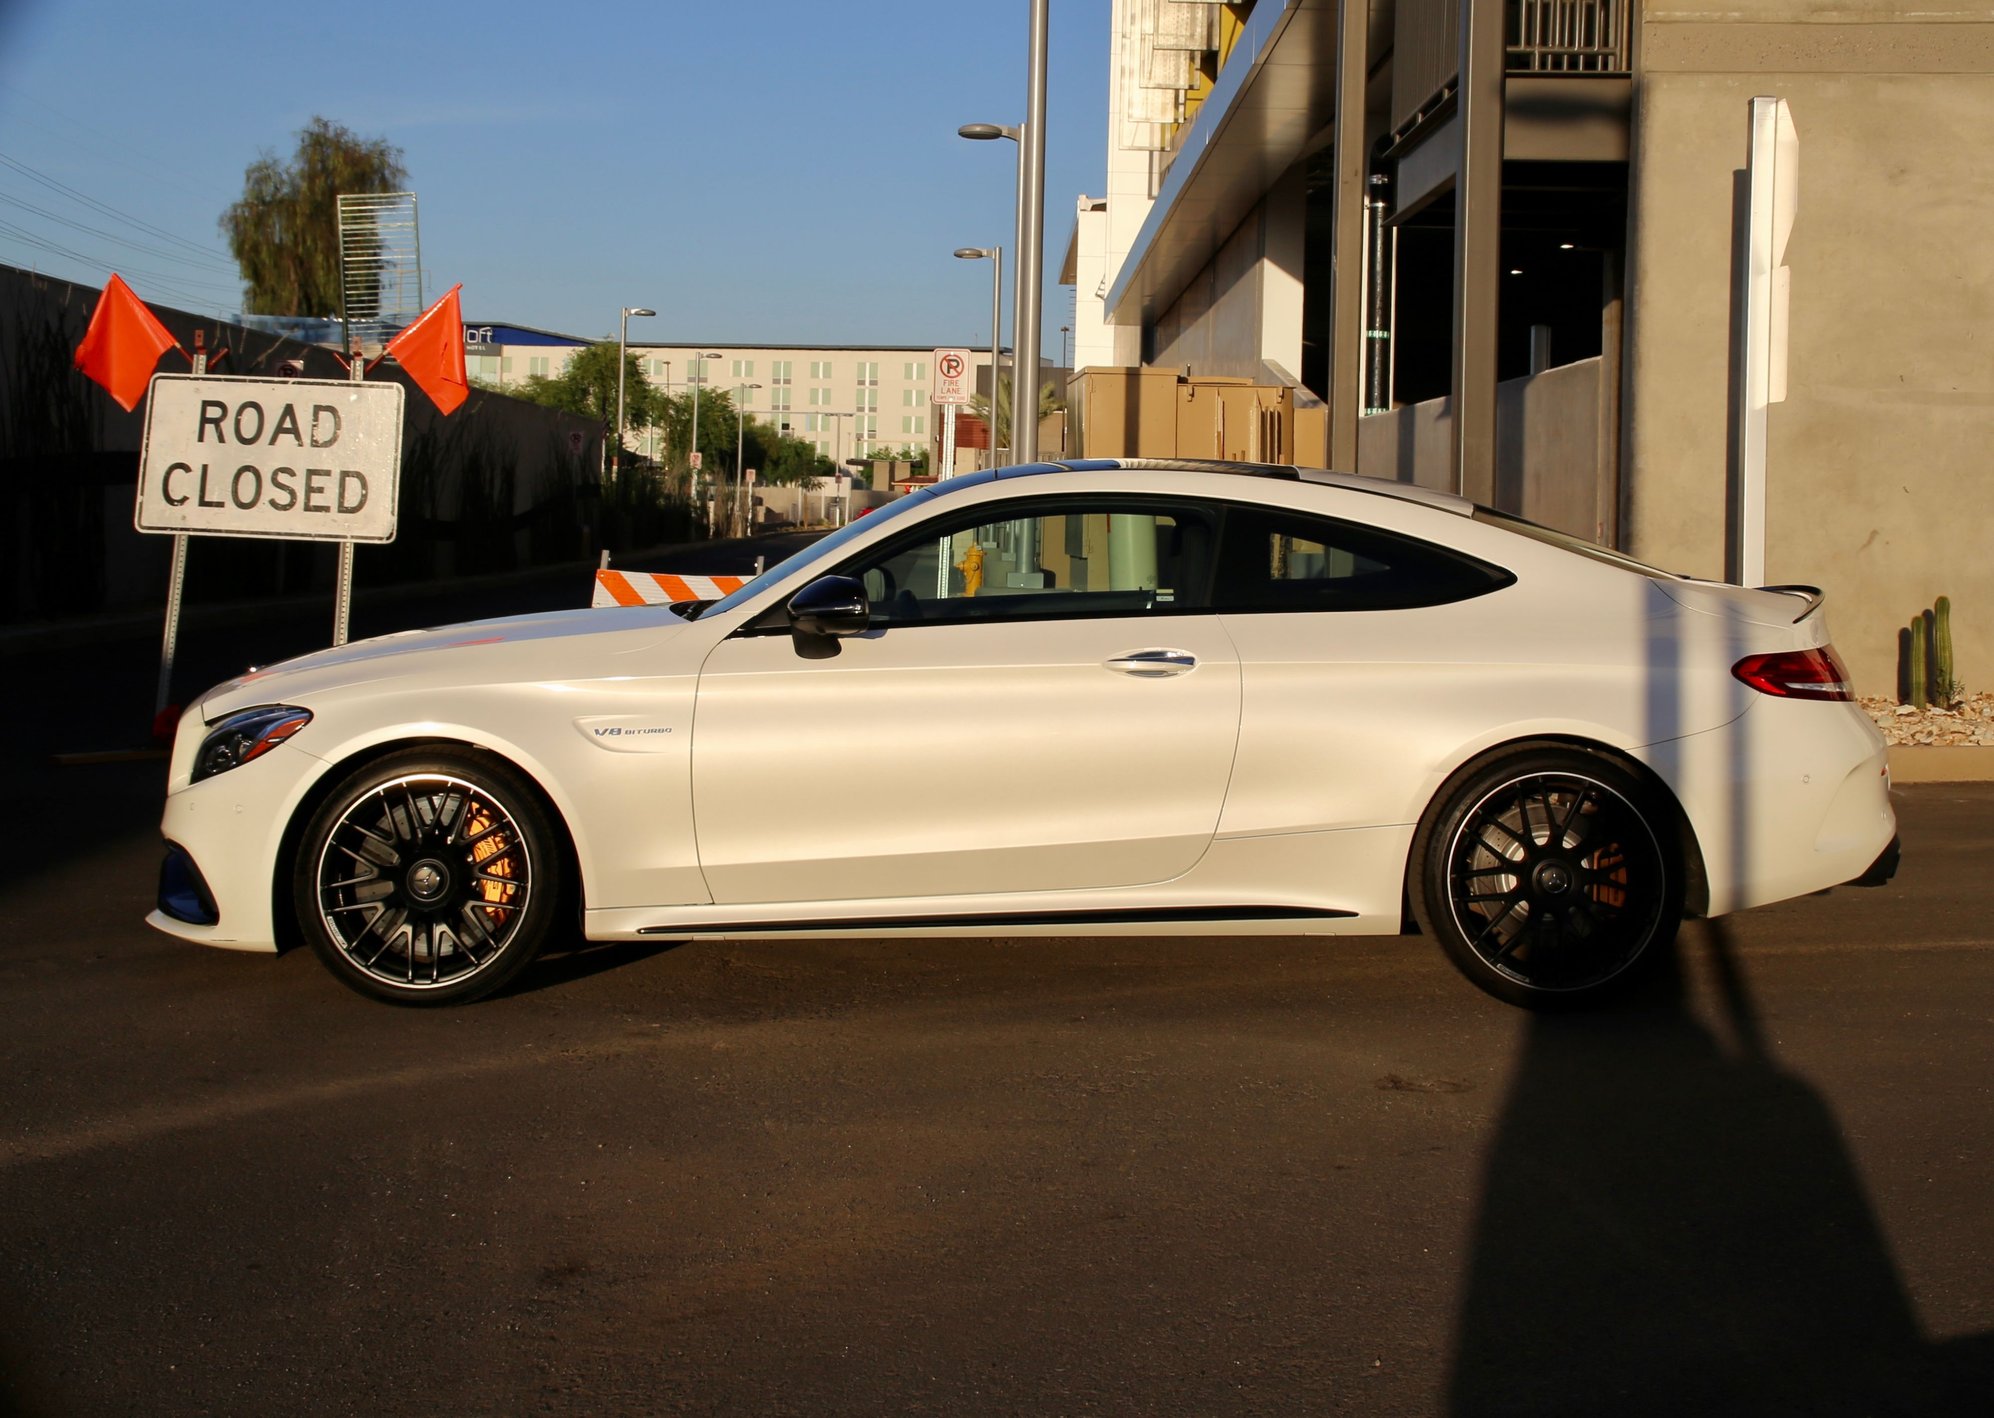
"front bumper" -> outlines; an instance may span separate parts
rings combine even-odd
[[[160,828],[168,846],[168,860],[162,868],[160,906],[147,916],[147,924],[175,937],[213,946],[256,951],[276,951],[275,909],[283,835],[312,780],[325,768],[319,760],[288,745],[279,745],[250,763],[199,783],[187,783],[176,743],[174,786],[167,799]]]

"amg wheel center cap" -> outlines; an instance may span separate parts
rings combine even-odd
[[[433,904],[446,894],[450,886],[450,875],[444,864],[433,859],[425,859],[415,864],[410,870],[406,879],[406,887],[410,897],[422,904]]]
[[[1535,887],[1542,896],[1560,896],[1570,891],[1573,885],[1573,874],[1568,865],[1560,861],[1552,860],[1541,863],[1535,873]]]

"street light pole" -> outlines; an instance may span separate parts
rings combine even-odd
[[[989,248],[958,248],[953,254],[960,259],[977,259],[988,258],[993,260],[991,368],[990,402],[988,408],[989,457],[991,466],[998,465],[998,418],[997,403],[999,378],[1001,367],[1000,322],[1003,252],[1000,246]]]
[[[1026,216],[1026,182],[1025,129],[1020,126],[980,123],[960,126],[958,135],[967,139],[982,141],[1009,139],[1020,146],[1016,166],[1016,185],[1014,225],[1014,254],[1025,250]],[[1013,459],[1021,462],[1029,460],[1020,456],[1020,417],[1016,389],[1017,362],[1026,296],[1022,264],[1014,278],[1013,324],[1013,355],[1014,393],[1009,444]],[[993,398],[997,381],[993,374]]]
[[[689,434],[689,472],[695,475],[704,470],[698,466],[699,441],[698,414],[700,388],[706,379],[705,360],[722,358],[719,354],[695,353],[688,362],[698,366],[698,378],[688,377],[693,389],[691,426]]]
[[[744,498],[742,490],[744,479],[743,465],[744,457],[744,395],[747,390],[762,388],[759,383],[737,385],[736,409],[737,413],[737,438],[736,459],[734,467],[735,487],[735,522],[741,522],[744,508]]]
[[[625,385],[627,354],[627,327],[631,316],[655,317],[656,311],[641,307],[622,307],[619,334],[618,361],[618,383],[616,425],[617,472],[620,479],[622,455],[624,451],[625,421]]]
[[[1030,27],[1027,111],[1020,157],[1023,165],[1021,220],[1024,230],[1018,261],[1018,315],[1014,328],[1013,414],[1015,427],[1013,457],[1022,464],[1038,461],[1038,400],[1040,357],[1040,312],[1043,258],[1045,129],[1049,0],[1032,0]]]

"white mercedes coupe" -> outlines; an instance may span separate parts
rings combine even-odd
[[[867,935],[1338,934],[1424,930],[1482,990],[1528,1007],[1592,999],[1664,951],[1684,914],[1717,915],[1891,872],[1897,854],[1884,741],[1856,703],[1811,587],[1745,589],[1675,576],[1455,497],[1363,477],[1289,468],[1126,460],[1037,464],[959,476],[900,498],[711,603],[581,610],[385,636],[254,671],[213,689],[182,717],[171,759],[156,927],[191,941],[266,952],[302,937],[350,987],[399,1004],[460,1002],[500,988],[556,937],[613,940]]]

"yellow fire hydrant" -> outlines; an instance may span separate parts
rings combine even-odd
[[[962,559],[954,563],[954,568],[962,573],[965,597],[974,597],[982,585],[984,573],[983,568],[985,554],[979,542],[972,541],[964,553]]]

